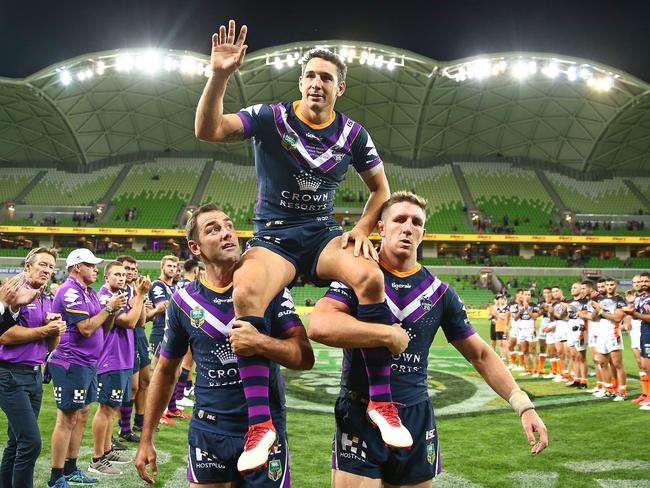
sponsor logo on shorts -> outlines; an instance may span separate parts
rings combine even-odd
[[[60,403],[62,398],[62,387],[58,386],[60,387],[55,386],[54,388],[53,386],[53,392],[55,400],[58,403]]]
[[[428,443],[427,446],[427,459],[430,464],[434,464],[435,463],[436,455],[435,447],[433,443]]]
[[[198,469],[215,469],[222,470],[226,469],[226,466],[213,457],[209,452],[201,449],[197,447],[195,450],[195,460],[194,467]]]
[[[269,461],[268,470],[268,478],[274,481],[279,480],[282,475],[283,471],[281,461],[277,459]]]
[[[351,436],[346,433],[341,433],[341,441],[342,451],[339,455],[342,457],[356,459],[365,462],[367,455],[367,444],[357,436]]]
[[[73,402],[76,403],[82,403],[86,400],[85,399],[86,390],[82,389],[75,389],[73,395]]]
[[[123,390],[121,389],[112,389],[110,397],[111,400],[121,400],[123,396]]]

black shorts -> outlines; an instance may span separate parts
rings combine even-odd
[[[399,409],[399,415],[404,426],[411,432],[413,439],[412,449],[396,449],[387,447],[381,437],[379,431],[370,425],[366,416],[367,403],[351,399],[347,396],[340,396],[336,403],[335,409],[336,431],[333,443],[332,468],[374,479],[381,479],[392,484],[415,484],[430,480],[441,472],[441,465],[438,438],[431,402],[425,401],[412,406]]]
[[[135,327],[134,342],[135,351],[133,373],[136,373],[145,367],[151,364],[151,361],[149,353],[149,345],[144,328],[140,327]]]
[[[267,222],[264,227],[255,233],[253,238],[248,241],[247,249],[254,247],[263,247],[281,256],[293,264],[297,273],[309,276],[314,282],[319,284],[324,282],[317,280],[316,269],[319,257],[322,251],[331,240],[343,234],[342,227],[335,221],[326,216],[307,221],[288,223],[280,220]]]
[[[129,399],[131,394],[131,385],[133,373],[132,369],[118,370],[105,372],[97,376],[97,399],[98,403],[115,407],[120,406],[124,401]]]
[[[56,359],[51,359],[46,366],[52,378],[53,386],[53,391],[57,408],[63,410],[72,410],[81,409],[91,403],[96,401],[97,380],[96,377],[96,368],[92,366],[85,366],[68,363],[64,361]]]
[[[244,448],[244,436],[227,436],[191,427],[188,433],[189,456],[187,472],[188,481],[200,484],[238,482],[239,488],[287,488],[291,486],[290,480],[289,453],[285,434],[278,430],[278,440],[269,457],[268,465],[261,469],[242,476],[237,469],[237,461]]]
[[[507,335],[506,333],[501,331],[497,332],[495,329],[495,325],[491,323],[490,330],[490,338],[492,341],[501,340],[507,340]]]

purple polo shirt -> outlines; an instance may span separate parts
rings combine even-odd
[[[28,343],[12,345],[0,345],[0,361],[29,366],[37,366],[43,363],[48,352],[47,339],[40,339]],[[44,326],[46,315],[52,311],[52,302],[49,297],[42,295],[31,303],[20,308],[16,326],[34,328]]]
[[[103,328],[99,327],[90,337],[84,337],[77,328],[76,324],[81,321],[97,315],[102,309],[97,293],[91,287],[86,287],[70,276],[60,287],[55,297],[53,305],[53,312],[60,313],[67,324],[67,329],[53,355],[56,359],[83,366],[96,366],[104,344],[104,335]]]
[[[133,329],[128,329],[114,325],[106,336],[104,344],[97,367],[97,374],[100,374],[111,371],[124,370],[133,368],[135,351],[134,340],[134,333]],[[99,291],[99,300],[101,305],[105,306],[107,302],[113,295],[109,288],[104,284]],[[121,310],[125,313],[129,312],[130,308],[128,304]]]

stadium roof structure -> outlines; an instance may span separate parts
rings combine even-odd
[[[551,163],[580,172],[621,171],[648,171],[650,155],[650,85],[624,72],[591,61],[552,54],[530,53],[501,53],[442,63],[417,54],[378,44],[343,41],[317,41],[284,45],[249,53],[244,64],[228,85],[224,111],[234,112],[245,106],[274,101],[298,99],[299,58],[311,47],[322,46],[334,50],[348,62],[347,90],[336,107],[367,127],[385,160],[423,166],[442,159],[483,158],[514,158]],[[170,50],[130,49],[87,54],[58,63],[23,79],[0,78],[0,163],[55,162],[80,169],[109,158],[150,151],[181,153],[211,152],[234,162],[252,161],[251,144],[213,145],[195,140],[193,129],[196,104],[206,80],[208,57],[196,53]]]

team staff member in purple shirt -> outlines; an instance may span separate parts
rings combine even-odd
[[[40,293],[33,301],[19,308],[15,325],[11,326],[0,338],[0,407],[7,416],[8,424],[8,439],[4,449],[0,471],[0,486],[8,488],[12,487],[29,488],[33,487],[33,476],[34,466],[41,449],[41,437],[37,421],[42,399],[42,377],[40,365],[44,362],[47,352],[56,346],[60,337],[66,330],[66,323],[62,320],[60,315],[51,313],[53,303],[46,295]],[[30,251],[25,260],[25,273],[21,279],[23,287],[39,291],[43,289],[52,275],[56,263],[57,251],[49,248],[42,247]]]
[[[124,307],[126,303],[126,295],[115,295],[108,300],[105,307],[100,306],[98,294],[89,286],[97,280],[97,264],[103,261],[86,248],[80,248],[71,252],[65,260],[69,276],[58,291],[53,304],[53,312],[60,313],[69,326],[57,347],[48,360],[48,368],[52,377],[57,408],[57,417],[51,440],[52,469],[48,487],[67,488],[68,481],[88,483],[92,479],[77,468],[76,462],[88,415],[88,404],[94,401],[96,382],[96,366],[103,347],[105,334],[112,328],[116,311]]]
[[[94,455],[88,471],[95,473],[113,475],[121,474],[120,470],[112,465],[130,462],[129,458],[112,449],[112,432],[114,417],[125,397],[129,399],[131,392],[131,383],[135,353],[134,342],[134,327],[144,324],[146,313],[144,302],[151,287],[151,282],[148,277],[140,276],[135,283],[135,294],[131,303],[115,312],[114,327],[107,333],[97,367],[98,395],[99,406],[94,416],[92,425],[94,444]],[[99,291],[99,303],[105,306],[114,295],[129,295],[125,289],[126,279],[126,271],[124,265],[116,260],[106,265],[104,278],[106,282]]]

